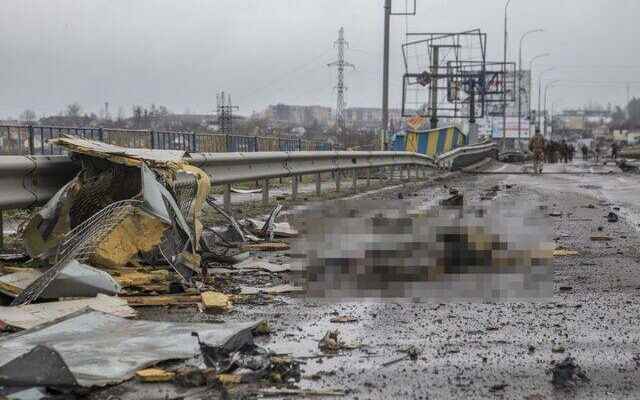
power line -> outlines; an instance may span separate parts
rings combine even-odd
[[[246,96],[241,97],[241,101],[245,100],[245,99],[272,87],[276,84],[288,79],[291,79],[291,76],[310,67],[318,68],[317,64],[318,60],[327,55],[333,48],[329,48],[320,54],[299,65],[271,80],[262,86],[251,90],[251,93]]]

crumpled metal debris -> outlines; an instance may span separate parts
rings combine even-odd
[[[279,356],[261,347],[252,344],[246,345],[235,351],[229,352],[224,349],[213,347],[204,342],[200,341],[199,334],[193,333],[198,339],[203,358],[206,366],[215,370],[220,374],[232,374],[238,377],[240,382],[254,382],[258,380],[267,378],[271,380],[275,383],[285,383],[289,381],[299,382],[301,378],[300,362],[291,358]]]
[[[92,310],[72,314],[57,321],[5,337],[0,339],[0,385],[15,386],[79,386],[83,387],[100,386],[121,382],[134,376],[136,371],[165,360],[190,359],[200,354],[200,346],[191,333],[196,332],[200,342],[217,352],[229,354],[253,343],[253,331],[261,322],[215,324],[197,323],[179,323],[130,320]]]
[[[55,299],[67,297],[94,297],[99,294],[115,295],[120,293],[122,288],[120,284],[110,275],[106,272],[83,263],[81,263],[74,259],[65,264],[62,272],[55,278],[50,283],[39,296],[44,299]],[[39,270],[25,268],[24,270],[19,271],[6,275],[0,277],[0,292],[14,298],[18,296],[40,278],[43,274]]]
[[[187,163],[185,152],[123,148],[98,142],[71,137],[61,137],[50,142],[66,148],[82,167],[80,173],[57,193],[40,211],[33,215],[23,231],[25,246],[30,256],[48,263],[51,267],[17,297],[12,304],[27,304],[38,298],[49,285],[72,261],[85,262],[97,267],[121,268],[137,260],[154,264],[165,259],[187,283],[199,270],[201,260],[198,253],[203,229],[200,217],[211,182],[205,172]]]

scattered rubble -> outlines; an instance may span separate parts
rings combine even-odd
[[[359,320],[358,319],[352,316],[348,315],[341,315],[343,316],[338,316],[330,319],[330,322],[335,323],[349,323],[356,322]]]
[[[226,313],[231,311],[233,306],[231,300],[230,296],[222,293],[209,291],[201,293],[202,304],[205,311],[209,312],[222,313]]]
[[[451,207],[462,207],[464,204],[464,197],[463,195],[459,193],[455,193],[450,197],[442,200],[438,203],[442,206]]]
[[[600,233],[599,234],[595,234],[591,235],[590,239],[593,241],[610,241],[611,239],[609,235]]]
[[[571,389],[575,388],[579,380],[585,382],[589,382],[590,380],[582,369],[578,366],[573,358],[567,357],[561,362],[554,365],[551,369],[553,386],[560,389]]]
[[[318,342],[318,348],[325,353],[335,353],[341,350],[352,350],[361,347],[360,345],[352,344],[348,344],[340,339],[340,334],[339,330],[331,330],[326,332],[322,339]]]
[[[577,251],[570,250],[564,249],[557,249],[553,251],[553,256],[556,257],[575,256],[579,254]]]

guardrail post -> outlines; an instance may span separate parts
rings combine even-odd
[[[35,154],[34,137],[33,127],[32,125],[28,125],[27,130],[28,128],[28,140],[29,152],[30,156]]]
[[[299,177],[297,175],[293,175],[292,178],[292,200],[297,200],[298,190],[298,181]]]
[[[231,150],[230,151],[231,146],[230,145],[231,143],[230,136],[229,134],[225,134],[225,146],[226,152],[230,152]]]
[[[254,138],[254,152],[258,152],[259,151],[258,146],[258,138],[256,135]]]
[[[366,169],[367,173],[366,187],[369,188],[371,184],[371,173],[372,167],[371,169],[370,167]]]
[[[341,180],[341,170],[337,170],[335,176],[335,184],[336,192],[340,192]]]
[[[156,144],[155,141],[155,135],[153,130],[151,130],[149,131],[150,137],[150,147],[151,149],[155,149]]]
[[[104,137],[103,128],[101,127],[99,128],[98,129],[98,135],[99,141],[104,142]]]
[[[321,192],[321,173],[317,173],[316,176],[316,195],[320,196]]]
[[[358,191],[357,185],[358,177],[358,173],[359,173],[358,169],[353,169],[353,185],[352,189],[354,193],[357,193]]]
[[[231,184],[225,184],[224,188],[223,203],[223,207],[225,211],[230,212],[231,210]]]
[[[0,210],[0,251],[4,250],[4,237],[3,218],[3,210]]]
[[[263,180],[262,197],[262,202],[264,206],[267,206],[269,203],[269,179],[265,179]]]
[[[193,152],[197,152],[197,137],[195,131],[192,134],[192,145],[191,147]]]
[[[302,151],[302,139],[299,138],[298,141],[298,151]]]

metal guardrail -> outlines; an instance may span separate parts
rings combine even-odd
[[[461,169],[478,162],[488,157],[497,158],[499,151],[498,146],[494,143],[487,143],[485,144],[479,144],[460,147],[446,153],[441,154],[436,161],[437,165],[441,168],[450,170],[452,171]]]
[[[267,152],[233,153],[193,153],[186,158],[190,163],[201,168],[211,176],[213,185],[225,184],[225,204],[228,208],[230,196],[229,192],[231,183],[260,180],[266,181],[263,196],[268,202],[268,180],[273,178],[292,177],[329,172],[335,172],[339,181],[340,171],[392,167],[399,167],[405,170],[414,167],[417,175],[420,169],[426,177],[426,169],[432,169],[436,167],[434,159],[424,155],[406,152],[330,152]],[[45,203],[78,172],[78,166],[67,156],[0,156],[0,210],[23,208]],[[297,179],[293,179],[295,188],[293,195],[297,195]],[[353,173],[354,183],[358,178],[358,174]]]
[[[335,151],[341,148],[326,142],[305,140],[294,138],[249,136],[166,131],[150,130],[137,130],[110,128],[96,128],[20,125],[0,125],[0,155],[60,155],[65,153],[62,148],[46,143],[51,139],[59,137],[64,134],[71,135],[125,147],[173,150],[182,150],[190,152],[248,152],[271,151]]]

